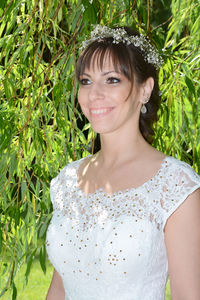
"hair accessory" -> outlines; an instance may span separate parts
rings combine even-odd
[[[157,70],[160,66],[161,66],[163,61],[159,54],[157,50],[150,42],[147,37],[146,37],[141,34],[138,36],[129,36],[124,28],[117,28],[113,29],[106,26],[102,26],[98,24],[98,25],[94,26],[93,24],[94,29],[91,32],[91,38],[87,40],[82,42],[82,46],[81,49],[85,49],[88,45],[95,41],[99,41],[100,42],[104,40],[105,38],[112,37],[113,39],[113,44],[117,44],[121,42],[128,45],[132,44],[144,52],[144,59],[150,64],[154,65]]]
[[[149,98],[147,98],[147,99],[143,101],[143,104],[141,108],[141,113],[144,114],[147,112],[147,108],[146,108],[145,104],[147,104],[149,100]]]

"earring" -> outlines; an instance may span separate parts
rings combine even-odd
[[[141,113],[144,114],[147,112],[147,108],[146,108],[145,104],[147,104],[149,100],[149,98],[145,99],[147,100],[143,100],[143,104],[141,108]]]

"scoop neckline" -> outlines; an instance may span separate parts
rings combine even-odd
[[[156,179],[160,174],[164,168],[164,165],[168,162],[169,156],[165,155],[164,158],[163,158],[159,168],[156,172],[154,176],[153,176],[138,187],[131,187],[124,189],[120,189],[122,190],[115,191],[111,194],[108,193],[102,188],[101,187],[95,190],[95,192],[90,193],[86,194],[79,186],[78,181],[78,172],[81,165],[81,162],[87,158],[92,156],[91,154],[77,161],[78,163],[75,167],[75,179],[76,187],[79,193],[83,194],[81,195],[87,198],[98,195],[102,195],[106,197],[111,198],[119,195],[126,194],[131,192],[135,192],[143,188],[148,184]]]

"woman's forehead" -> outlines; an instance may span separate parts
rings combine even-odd
[[[85,66],[85,70],[84,71],[87,69],[88,70],[99,70],[97,71],[111,70],[119,72],[121,72],[120,70],[120,66],[118,61],[116,61],[111,53],[107,51],[108,52],[103,53],[99,52],[94,53],[91,58],[90,63]]]

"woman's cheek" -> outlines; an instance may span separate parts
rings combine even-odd
[[[82,111],[86,118],[88,118],[89,114],[88,104],[87,97],[87,92],[82,88],[80,88],[78,92],[78,101]]]
[[[83,106],[81,106],[82,113],[84,114],[87,119],[88,117],[88,113],[87,109]]]
[[[88,119],[89,115],[89,111],[87,107],[87,105],[86,105],[82,102],[79,101],[79,104],[82,112],[87,119]]]
[[[82,97],[82,90],[83,89],[79,88],[78,93],[78,101],[81,107]]]

